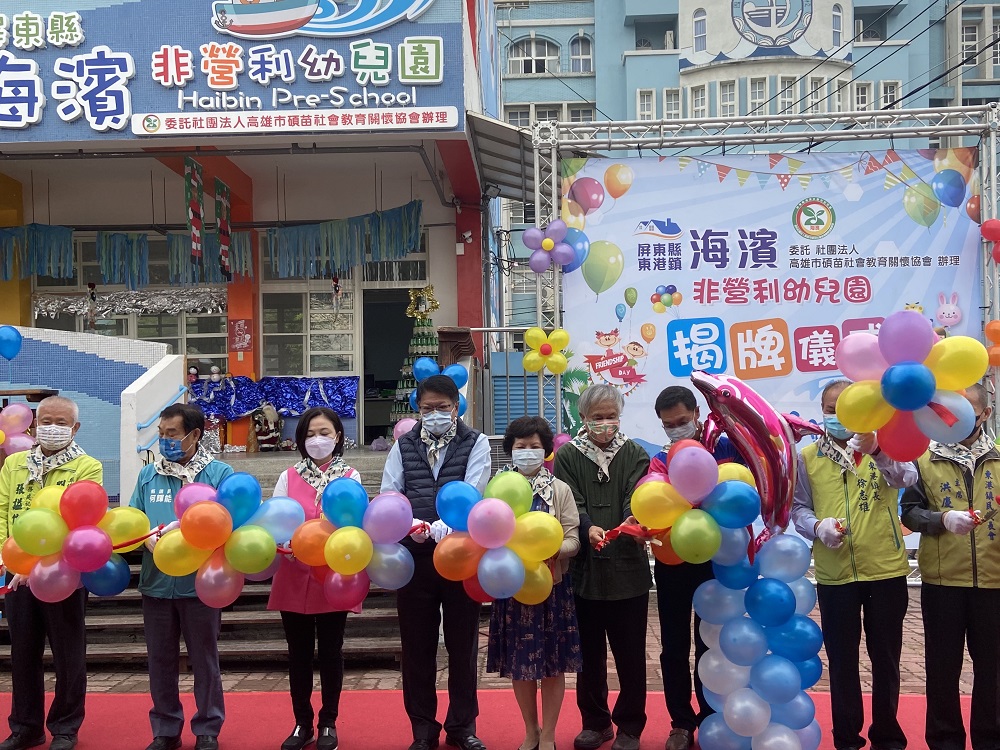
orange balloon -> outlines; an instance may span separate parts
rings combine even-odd
[[[232,518],[228,510],[218,502],[212,501],[204,501],[190,506],[183,515],[180,522],[180,528],[185,540],[193,547],[204,550],[213,550],[226,543],[233,530]]]
[[[654,339],[656,334],[656,328],[654,324],[650,323],[646,323],[641,326],[640,332],[642,337],[647,344],[651,343]]]
[[[673,305],[677,306],[681,304],[683,297],[681,293],[676,292],[671,295]]]
[[[441,576],[449,580],[458,582],[477,574],[479,562],[486,550],[474,542],[468,533],[462,532],[455,532],[445,537],[437,544],[433,554],[435,568]]]
[[[305,564],[312,567],[327,567],[325,552],[325,546],[328,538],[336,528],[325,519],[312,519],[305,522],[297,528],[292,537],[290,545],[294,556]]]
[[[0,552],[4,565],[11,573],[23,575],[29,575],[33,567],[42,558],[25,553],[16,543],[13,537],[8,537],[4,543]]]
[[[987,339],[994,344],[1000,344],[1000,320],[994,320],[987,323],[985,327],[985,334]]]
[[[661,545],[650,544],[654,557],[660,562],[667,565],[677,565],[685,562],[674,551],[670,542],[670,528],[663,533],[655,538],[661,541]]]
[[[973,153],[974,149],[957,148],[959,149],[938,149],[933,160],[935,172],[940,172],[944,170],[953,170],[959,172],[967,184],[974,171],[979,152]]]
[[[990,365],[996,367],[1000,367],[1000,346],[993,346],[988,349],[989,361]]]
[[[608,168],[605,173],[604,178],[605,186],[608,194],[617,199],[626,193],[632,185],[634,178],[634,174],[630,167],[623,164],[615,164]]]

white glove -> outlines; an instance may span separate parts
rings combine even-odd
[[[847,442],[847,448],[851,451],[858,452],[863,454],[870,455],[877,453],[879,448],[876,433],[857,433]]]
[[[821,520],[816,527],[815,532],[816,536],[823,544],[829,548],[834,549],[840,548],[843,544],[843,532],[837,529],[838,524],[837,519],[829,517]]]
[[[28,580],[28,576],[19,574],[14,574],[10,583],[8,584],[10,591],[15,591],[22,583],[27,586],[29,584]]]
[[[179,519],[165,525],[163,529],[158,533],[161,537],[170,531],[180,528],[180,523]]]
[[[411,523],[411,528],[419,524],[423,524],[419,530],[414,532],[409,535],[414,542],[421,543],[426,542],[430,537],[430,533],[429,526],[420,520],[414,518]]]
[[[437,544],[446,536],[453,532],[453,529],[449,527],[441,520],[437,520],[430,525],[430,535]]]
[[[180,527],[179,519],[172,522],[166,525],[156,533],[146,539],[144,543],[146,548],[152,553],[156,544],[162,536],[171,531]]]
[[[975,520],[972,515],[964,511],[948,511],[943,514],[942,521],[945,528],[952,533],[963,535],[970,533],[975,528],[976,524]]]

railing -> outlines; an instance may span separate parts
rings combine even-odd
[[[187,392],[187,387],[179,385],[176,394],[165,403],[160,409],[156,410],[149,420],[141,423],[137,423],[136,428],[139,433],[151,426],[158,421],[160,413],[165,409],[180,400]],[[141,452],[149,447],[138,450]]]

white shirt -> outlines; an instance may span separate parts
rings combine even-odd
[[[281,473],[276,483],[272,496],[275,497],[288,497],[288,473],[295,470],[293,467]],[[359,483],[363,482],[360,474],[355,468],[351,468],[343,477],[353,479]]]
[[[484,491],[489,481],[492,467],[492,461],[488,436],[480,434],[470,453],[464,481],[477,487],[480,493]],[[384,492],[389,491],[403,492],[405,487],[405,478],[398,440],[389,452],[385,466],[380,491]],[[440,450],[432,470],[434,478],[437,479],[440,469],[443,464],[450,444]]]

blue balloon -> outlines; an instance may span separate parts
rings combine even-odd
[[[363,486],[355,480],[344,477],[340,477],[329,482],[322,494],[322,511],[327,520],[337,528],[353,526],[362,527],[364,514],[368,506],[369,501],[367,493]]]
[[[948,425],[929,405],[915,411],[913,415],[917,427],[930,439],[946,445],[960,442],[969,436],[973,431],[976,419],[975,411],[969,401],[961,394],[950,391],[937,390],[931,402],[945,406],[957,419],[954,424]]]
[[[667,285],[665,288],[666,293],[672,295],[672,294],[677,292],[677,287],[674,285]]]
[[[787,702],[771,704],[771,722],[782,724],[794,730],[802,730],[809,726],[815,718],[815,705],[812,699],[804,692],[799,691],[793,699]]]
[[[822,730],[818,722],[814,719],[812,723],[802,730],[794,730],[801,744],[801,750],[818,750],[822,737]]]
[[[253,476],[244,472],[237,472],[224,479],[218,488],[216,500],[228,510],[232,518],[234,530],[247,523],[261,505],[262,492],[258,480]]]
[[[284,544],[290,541],[295,531],[305,520],[305,514],[302,505],[293,499],[286,497],[273,497],[263,502],[247,523],[262,527],[270,533],[278,544]]]
[[[900,362],[889,367],[883,374],[881,380],[882,395],[887,402],[896,409],[907,411],[914,411],[927,405],[933,397],[936,389],[936,380],[930,369],[921,363],[915,362]]]
[[[808,617],[801,615],[793,615],[787,622],[782,625],[766,628],[769,647],[772,653],[786,658],[794,662],[801,662],[815,657],[819,652],[823,642],[822,632],[819,626]]]
[[[721,712],[707,716],[698,727],[698,742],[701,750],[750,750],[752,741],[751,737],[744,737],[733,732],[727,725]]]
[[[782,534],[768,540],[759,551],[756,559],[759,564],[762,577],[769,578],[774,578],[789,584],[804,576],[808,570],[811,560],[811,551],[809,545],[800,538],[786,534]]]
[[[749,615],[758,623],[763,626],[778,626],[787,622],[795,613],[796,602],[794,593],[788,585],[781,581],[771,578],[762,578],[750,585],[745,594],[745,606]]]
[[[97,596],[105,597],[120,594],[128,587],[131,576],[129,565],[120,554],[113,553],[109,561],[95,571],[81,574],[81,580],[87,590]]]
[[[458,412],[458,416],[461,417],[466,413],[467,409],[467,401],[464,395],[460,394],[459,395]]]
[[[570,263],[563,266],[563,273],[569,273],[578,269],[583,265],[589,255],[590,242],[587,236],[581,230],[574,228],[569,228],[563,241],[573,249],[574,255],[574,259]]]
[[[461,389],[468,383],[469,375],[467,369],[461,365],[456,363],[447,366],[443,371],[442,374],[450,378],[455,384],[457,388]]]
[[[409,399],[409,404],[413,412],[419,412],[419,409],[417,399],[417,392],[415,388],[411,393]]]
[[[9,361],[16,357],[20,351],[22,346],[22,337],[19,331],[11,325],[0,326],[0,356]]]
[[[420,357],[413,363],[413,376],[418,383],[432,376],[441,374],[441,370],[438,364],[435,360],[428,357]]]
[[[737,590],[745,589],[758,580],[759,572],[759,567],[756,562],[752,565],[746,557],[741,561],[733,565],[721,565],[713,560],[712,567],[715,579],[727,588]]]
[[[658,295],[664,295],[668,294],[667,286],[662,285],[655,287],[655,293]]]
[[[823,664],[819,656],[815,656],[810,659],[794,663],[800,674],[801,682],[801,689],[806,690],[818,683],[823,673]]]
[[[796,602],[796,606],[795,610],[796,614],[807,615],[812,611],[816,604],[817,600],[817,592],[814,584],[804,578],[799,578],[787,584],[793,592]]]
[[[750,677],[750,687],[754,690],[765,700],[773,705],[788,702],[801,692],[800,684],[801,680],[799,672],[795,665],[788,659],[772,654],[766,656],[751,668]]]
[[[712,558],[713,562],[723,566],[737,565],[740,561],[747,559],[747,553],[750,536],[749,532],[744,528],[733,529],[721,528],[722,539],[719,549]]]
[[[525,571],[523,563],[519,557],[507,546],[494,549],[489,549],[483,555],[478,565],[478,577],[480,585],[486,593],[495,599],[505,599],[513,597],[524,585]]]
[[[622,322],[627,313],[627,308],[625,304],[620,303],[615,308],[616,315],[619,321]]]
[[[715,580],[710,580],[701,584],[695,592],[693,598],[693,604],[695,611],[700,618],[712,624],[722,625],[735,617],[739,617],[744,614],[743,592],[726,588],[719,582]]]
[[[441,487],[436,496],[436,507],[438,515],[445,524],[453,529],[460,531],[467,531],[469,514],[474,505],[482,499],[482,495],[476,487],[463,481],[451,481]]]
[[[398,590],[407,584],[412,578],[414,571],[414,561],[410,552],[400,544],[375,544],[373,548],[373,556],[365,570],[373,584],[388,590]]]
[[[704,499],[699,507],[710,514],[721,527],[732,529],[743,528],[753,523],[760,513],[760,496],[754,488],[741,481],[735,480],[723,481]]]
[[[723,625],[719,638],[720,647],[724,655],[731,661],[740,666],[751,666],[757,663],[767,655],[768,648],[766,634],[764,628],[752,620],[746,617],[739,617],[731,620]]]
[[[725,701],[727,696],[715,693],[702,686],[703,695],[707,704],[716,712],[723,712]]]
[[[947,169],[936,173],[931,182],[931,187],[934,194],[942,204],[952,207],[959,207],[965,203],[966,183],[961,173],[956,170]]]

